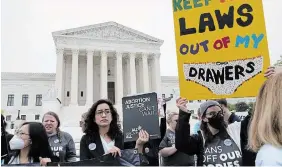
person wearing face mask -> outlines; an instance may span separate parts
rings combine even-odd
[[[168,127],[166,133],[159,146],[160,151],[159,152],[162,157],[163,157],[163,161],[162,165],[165,166],[194,166],[195,164],[194,160],[194,156],[190,156],[184,153],[178,151],[175,147],[175,130],[178,119],[178,115],[179,116],[177,112],[171,111],[172,112],[168,112],[166,119],[167,119]]]
[[[53,161],[57,161],[52,154],[52,152],[48,142],[48,138],[44,128],[42,124],[41,123],[33,122],[25,122],[15,133],[14,137],[11,139],[9,143],[11,150],[15,151],[8,164],[22,164],[39,163],[42,165],[46,166],[47,163]]]
[[[126,147],[123,141],[123,135],[118,124],[118,114],[116,110],[111,102],[107,100],[102,99],[95,102],[91,108],[90,108],[89,112],[85,121],[85,135],[81,138],[80,145],[80,160],[85,160],[99,157],[106,154],[111,154],[115,157],[117,156],[121,156],[121,151],[119,150],[126,149],[131,149]],[[142,153],[144,144],[149,141],[149,135],[146,131],[140,130],[139,137],[135,144],[135,148],[137,148],[139,153]]]
[[[192,155],[196,154],[198,155],[197,164],[199,166],[240,166],[242,159],[240,143],[240,122],[236,122],[232,124],[228,125],[224,120],[223,111],[219,103],[215,101],[207,101],[200,105],[200,116],[202,120],[200,130],[201,128],[201,133],[190,135],[190,126],[189,121],[191,114],[188,110],[186,106],[187,104],[187,100],[180,97],[177,101],[177,105],[180,109],[180,113],[179,120],[176,131],[176,149],[182,152]]]
[[[248,116],[241,122],[236,122],[229,124],[224,120],[229,120],[229,116],[224,118],[223,110],[218,102],[214,101],[208,101],[204,103],[200,106],[200,113],[202,121],[200,129],[202,133],[190,135],[190,126],[189,122],[191,114],[188,110],[186,106],[187,104],[187,100],[183,98],[179,98],[176,102],[179,109],[180,110],[179,119],[176,130],[176,149],[185,153],[192,155],[204,155],[202,156],[198,156],[197,163],[198,166],[242,166],[247,166],[254,165],[254,158],[256,154],[249,150],[246,144],[248,140],[248,135],[246,135],[248,128],[249,120]],[[282,68],[269,67],[264,74],[265,78],[270,78],[275,75],[282,72]]]
[[[61,131],[60,132],[59,126],[60,128],[60,122],[59,118],[57,114],[53,112],[47,112],[43,117],[43,124],[47,133],[49,142],[50,145],[54,155],[60,158],[60,162],[75,162],[76,160],[76,153],[75,144],[72,137],[69,133]]]

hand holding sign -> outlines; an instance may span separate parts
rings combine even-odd
[[[278,73],[282,72],[282,67],[272,67],[272,66],[268,68],[264,74],[265,77],[268,78],[269,78],[275,74]]]
[[[187,99],[179,97],[176,101],[176,104],[179,109],[183,111],[188,113],[188,111],[187,106],[186,106],[188,102]]]
[[[153,93],[140,94],[132,96],[123,97],[122,99],[123,113],[123,130],[125,135],[124,136],[124,142],[132,141],[136,141],[139,137],[139,132],[142,128],[142,130],[146,130],[150,135],[150,139],[155,139],[160,138],[160,133],[159,120],[158,109],[157,94],[153,92]]]
[[[136,142],[136,145],[143,145],[149,141],[149,135],[145,130],[141,130],[139,133],[139,137]]]

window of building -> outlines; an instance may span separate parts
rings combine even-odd
[[[193,103],[193,100],[189,100],[189,103]]]
[[[83,91],[81,91],[81,97],[83,97]]]
[[[29,95],[26,94],[22,95],[22,106],[28,106],[28,96]]]
[[[21,115],[21,120],[26,120],[26,115]]]
[[[35,115],[35,120],[39,120],[40,119],[40,115]]]
[[[36,94],[36,106],[42,106],[42,94],[38,94],[37,96]]]
[[[7,106],[14,106],[14,94],[9,94],[8,97]]]
[[[69,91],[67,91],[67,97],[69,97]]]
[[[6,121],[11,121],[11,115],[7,115],[6,117]]]
[[[199,103],[201,103],[201,100],[198,100]]]

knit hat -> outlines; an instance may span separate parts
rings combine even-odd
[[[220,104],[218,102],[209,100],[210,101],[207,101],[205,102],[200,105],[200,114],[201,118],[202,118],[207,109],[213,106],[219,106],[221,108]]]

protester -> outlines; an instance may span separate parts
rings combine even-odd
[[[1,113],[1,164],[6,164],[8,163],[10,154],[9,154],[11,150],[9,145],[9,141],[13,138],[13,135],[8,133],[6,130],[7,124],[5,120],[5,118]]]
[[[240,135],[240,123],[236,122],[228,126],[224,119],[222,110],[219,103],[215,101],[207,101],[200,105],[200,115],[202,120],[200,130],[201,128],[201,134],[195,134],[190,136],[190,128],[189,121],[191,114],[188,110],[186,106],[187,100],[180,97],[177,101],[177,106],[179,107],[180,111],[178,126],[176,130],[176,149],[185,153],[192,155],[199,155],[197,159],[197,166],[214,166],[218,165],[227,166],[233,165],[234,166],[241,165]]]
[[[120,150],[125,149],[123,141],[123,135],[118,124],[118,114],[112,103],[110,101],[101,99],[94,103],[89,112],[85,121],[85,135],[81,138],[80,145],[80,160],[85,160],[95,158],[101,156],[105,154],[111,154],[116,157],[121,155]],[[136,142],[135,148],[137,148],[140,154],[142,153],[144,144],[149,141],[149,135],[146,131],[140,130],[139,137]]]
[[[192,134],[197,134],[200,130],[201,120],[200,111],[200,107],[197,111],[197,121],[194,125],[193,129]]]
[[[41,123],[33,122],[26,122],[18,129],[20,130],[16,131],[14,136],[10,141],[9,143],[11,150],[16,150],[15,154],[11,158],[9,162],[9,164],[20,164],[39,163],[42,165],[46,166],[47,162],[55,161],[55,160],[48,142],[48,138],[46,134],[45,130],[42,124]]]
[[[255,112],[254,112],[249,131],[249,145],[252,150],[256,152],[258,151],[256,159],[256,166],[282,166],[282,72],[274,76],[265,82],[261,88],[258,96],[256,100]]]
[[[224,118],[225,121],[229,123],[228,124],[234,123],[235,121],[239,122],[242,120],[234,113],[230,112],[229,107],[228,109],[228,104],[226,99],[220,99],[216,100],[220,105],[223,110]]]
[[[85,121],[87,117],[88,112],[84,112],[86,113],[83,113],[81,117],[81,121],[79,122],[81,129],[82,127],[82,132],[84,133],[86,128],[85,127]]]
[[[160,151],[160,154],[163,158],[163,166],[194,166],[195,164],[194,160],[194,156],[190,156],[184,153],[178,151],[175,147],[175,130],[178,119],[178,113],[173,111],[169,112],[168,113],[166,119],[167,119],[168,127],[168,128],[164,137],[161,142],[159,147]]]
[[[242,159],[242,164],[245,166],[255,166],[256,152],[253,151],[249,149],[248,144],[248,133],[250,121],[252,118],[252,116],[255,111],[250,111],[249,109],[249,113],[244,119],[241,123],[241,130],[240,135],[241,141]],[[282,67],[269,67],[265,73],[264,72],[264,76],[267,78],[270,78],[276,74],[282,73]]]
[[[252,120],[252,116],[254,112],[255,111],[249,111],[248,115],[241,121],[241,129],[242,129],[240,133],[241,142],[242,160],[242,164],[245,166],[255,166],[256,152],[254,152],[248,148],[248,131],[251,118]]]
[[[176,149],[191,155],[197,154],[198,155],[202,154],[204,156],[198,156],[197,163],[198,166],[209,166],[207,165],[214,166],[220,165],[225,166],[232,166],[245,165],[244,162],[242,164],[242,158],[241,151],[243,148],[245,153],[249,152],[241,142],[246,140],[247,136],[243,135],[246,130],[247,132],[247,126],[241,126],[241,122],[235,122],[229,125],[224,121],[223,111],[219,103],[215,101],[208,101],[200,105],[201,120],[202,119],[200,130],[201,128],[201,134],[190,135],[190,126],[189,121],[191,114],[188,110],[186,106],[187,104],[187,100],[180,97],[177,101],[177,105],[180,110],[179,119],[178,124],[176,130]],[[268,78],[276,73],[275,68],[270,68],[265,72],[265,76]],[[246,159],[248,159],[246,155],[243,155]],[[250,158],[249,161],[253,161]],[[245,123],[245,125],[249,123]]]
[[[75,144],[71,135],[66,132],[60,131],[59,126],[60,128],[60,122],[59,118],[57,114],[53,112],[47,112],[43,117],[43,124],[47,133],[49,142],[50,145],[54,155],[60,158],[60,162],[72,162],[76,161],[76,153]]]

